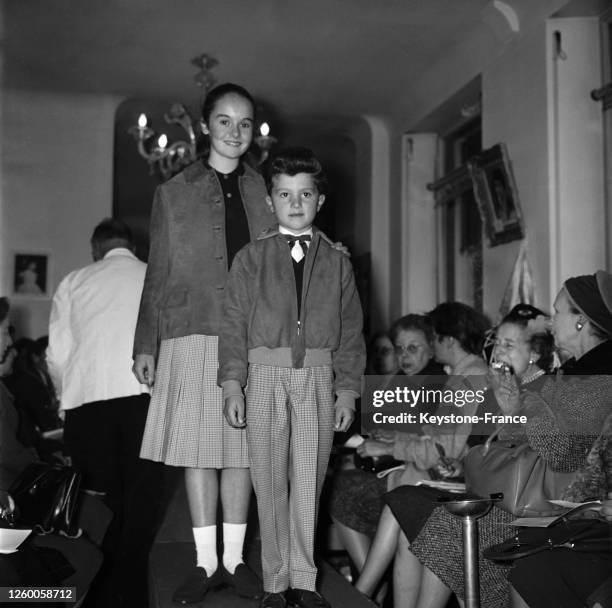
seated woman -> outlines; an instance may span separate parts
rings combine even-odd
[[[398,370],[398,363],[392,340],[387,332],[377,332],[372,337],[368,345],[367,352],[367,361],[366,374],[381,375],[395,374]]]
[[[60,429],[62,425],[58,412],[59,405],[55,391],[47,370],[45,354],[49,339],[45,336],[34,341],[28,338],[22,338],[15,343],[17,354],[13,367],[13,372],[6,380],[6,384],[13,396],[15,406],[20,416],[19,441],[25,445],[35,447],[41,459],[52,462],[54,453],[59,453],[64,448],[60,441],[44,439],[43,433],[56,429]]]
[[[496,339],[491,361],[506,365],[509,371],[491,372],[495,377],[496,398],[505,400],[513,392],[510,382],[515,376],[524,387],[527,383],[532,387],[542,380],[539,379],[551,369],[553,361],[553,339],[549,332],[542,328],[540,320],[545,317],[542,311],[529,305],[519,304],[511,310],[496,329]],[[434,500],[445,493],[432,489],[403,486],[383,496],[383,500],[386,504],[383,510],[371,551],[367,558],[362,575],[356,583],[357,588],[366,594],[371,595],[394,556],[401,526],[409,537],[414,537],[435,506]],[[537,319],[538,323],[535,331],[530,327]],[[512,370],[512,379],[507,375]],[[446,332],[450,329],[445,325]],[[475,363],[480,368],[480,363]]]
[[[343,470],[338,473],[333,483],[330,500],[330,513],[338,531],[341,542],[347,550],[356,568],[361,572],[382,508],[381,496],[397,484],[416,481],[415,477],[428,477],[427,470],[417,471],[412,468],[406,473],[397,471],[380,480],[375,473],[357,469]],[[444,375],[443,368],[432,359],[433,351],[433,327],[425,316],[412,314],[402,317],[392,325],[389,334],[399,366],[398,374],[413,375]],[[361,457],[387,455],[393,456],[399,460],[410,462],[403,449],[411,443],[411,435],[404,433],[385,434],[375,432],[358,447],[357,452]]]
[[[529,407],[527,424],[522,427],[522,439],[546,461],[553,470],[573,472],[584,467],[586,455],[598,436],[605,420],[612,408],[612,376],[584,376],[588,374],[612,374],[612,275],[599,270],[597,274],[567,279],[557,296],[554,307],[553,331],[556,347],[568,351],[573,357],[564,364],[562,379],[547,379],[534,399],[527,390],[517,400],[509,399],[499,403],[505,413],[515,414],[523,407]],[[442,507],[437,507],[415,537],[405,519],[400,522],[409,535],[401,534],[396,558],[394,575],[396,608],[420,606],[444,607],[451,593],[463,598],[463,569],[461,524]],[[480,559],[481,603],[483,607],[508,605],[507,568]],[[501,542],[512,533],[509,523],[515,516],[494,506],[489,515],[479,520],[479,538],[481,548]]]
[[[101,552],[84,536],[74,539],[52,534],[41,536],[32,534],[21,546],[17,552],[0,555],[0,586],[53,586],[64,585],[77,587],[77,599],[81,600],[102,562]],[[11,373],[15,354],[8,328],[9,304],[7,298],[0,298],[0,519],[9,517],[16,512],[16,505],[8,490],[27,465],[39,459],[36,451],[21,444],[17,437],[19,418],[13,403],[13,398],[2,380]]]
[[[611,606],[612,600],[612,414],[610,414],[599,437],[589,453],[585,467],[565,492],[563,499],[575,502],[582,502],[599,498],[602,502],[601,519],[590,519],[592,529],[597,529],[602,537],[608,536],[609,542],[608,550],[589,553],[572,551],[562,548],[557,548],[517,560],[509,575],[513,608],[547,608],[551,606],[562,606],[566,608],[581,608],[600,600],[600,607]]]

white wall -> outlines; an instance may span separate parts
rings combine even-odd
[[[592,272],[605,265],[605,219],[601,107],[589,98],[590,91],[601,85],[601,67],[599,61],[598,23],[596,18],[556,19],[549,22],[541,15],[530,21],[521,21],[521,32],[506,42],[499,41],[490,53],[481,55],[483,146],[488,147],[500,142],[506,142],[513,166],[526,227],[529,260],[534,271],[537,303],[548,311],[561,280],[574,274]],[[431,98],[430,108],[420,108],[421,114],[412,122],[395,123],[391,145],[391,199],[401,198],[410,205],[419,204],[403,195],[411,188],[402,182],[398,131],[408,132],[445,101],[441,97],[447,73],[445,66],[434,66],[418,90],[420,99]],[[519,248],[519,241],[491,248],[484,246],[484,308],[491,318],[495,318]],[[420,266],[421,247],[416,245],[403,254],[404,263],[399,276],[412,285],[429,284],[430,265]],[[474,75],[474,58],[464,65],[457,56],[454,75],[447,80],[446,99],[453,96],[458,81],[465,85]],[[401,204],[391,206],[390,248],[399,254],[399,243],[408,234],[399,234]],[[556,66],[551,59],[552,29],[563,29],[563,38],[567,59]],[[391,296],[392,315],[406,312],[400,297],[403,289],[399,288]],[[557,120],[551,122],[556,102],[558,106]],[[406,107],[406,116],[414,116],[414,108]],[[403,209],[409,214],[416,210]]]
[[[551,299],[563,280],[570,276],[591,273],[606,266],[606,246],[607,230],[605,196],[603,124],[602,104],[591,99],[590,92],[601,86],[602,73],[600,39],[600,24],[597,18],[551,19],[547,25],[547,48],[549,127],[548,147],[550,174],[550,230],[554,237],[550,242],[551,260]],[[552,41],[558,38],[560,47],[558,54]]]
[[[43,253],[49,255],[49,271],[48,282],[51,292],[68,271],[90,262],[89,240],[93,227],[103,218],[111,215],[112,205],[113,125],[117,100],[112,97],[62,95],[4,90],[2,102],[2,148],[0,210],[3,221],[0,253],[1,293],[11,296],[13,321],[19,334],[35,338],[46,333],[51,297],[13,296],[13,257],[15,253]]]
[[[370,116],[365,116],[371,131],[372,164],[371,169],[371,228],[370,232],[371,246],[371,301],[372,329],[387,328],[391,321],[390,301],[392,297],[391,292],[396,286],[391,284],[391,273],[392,269],[389,233],[391,221],[390,170],[390,140],[388,126],[380,117]]]
[[[421,313],[431,310],[437,303],[437,230],[436,210],[434,194],[426,187],[436,179],[435,170],[439,152],[439,139],[436,134],[426,133],[415,133],[404,136],[402,149],[403,193],[402,191],[401,225],[403,238],[401,240],[401,271],[408,279],[401,282],[401,314]],[[412,277],[420,277],[417,282]]]
[[[605,242],[602,120],[600,106],[590,99],[589,92],[600,85],[601,78],[598,19],[555,19],[543,24],[507,51],[496,63],[483,71],[483,135],[485,148],[501,141],[506,142],[513,165],[526,226],[529,258],[534,269],[537,303],[549,310],[559,285],[570,275],[590,273],[605,265]],[[484,300],[487,311],[496,311],[518,250],[518,242],[484,249]],[[553,59],[553,33],[556,29],[561,31],[565,60]]]
[[[505,142],[512,163],[525,224],[530,258],[535,277],[536,299],[544,307],[549,306],[550,257],[547,245],[550,241],[548,217],[547,95],[546,90],[546,29],[543,21],[527,35],[510,45],[505,53],[482,72],[483,144],[485,148],[500,142]],[[483,260],[484,280],[484,309],[495,318],[520,245],[517,241],[490,248],[485,245]]]

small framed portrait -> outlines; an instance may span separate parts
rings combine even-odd
[[[524,234],[523,221],[515,182],[506,148],[503,144],[498,144],[483,152],[468,163],[468,168],[472,181],[474,193],[490,247],[523,238]]]
[[[48,255],[37,253],[14,253],[13,276],[13,294],[17,296],[32,297],[48,297],[50,288],[48,277]]]

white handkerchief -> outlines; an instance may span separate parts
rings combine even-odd
[[[31,529],[0,528],[0,553],[6,554],[15,552],[20,545],[32,531]]]

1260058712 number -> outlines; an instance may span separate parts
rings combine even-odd
[[[76,587],[34,587],[30,586],[18,587],[0,587],[0,602],[18,603],[35,602],[55,602],[59,601],[68,602],[76,602]]]

